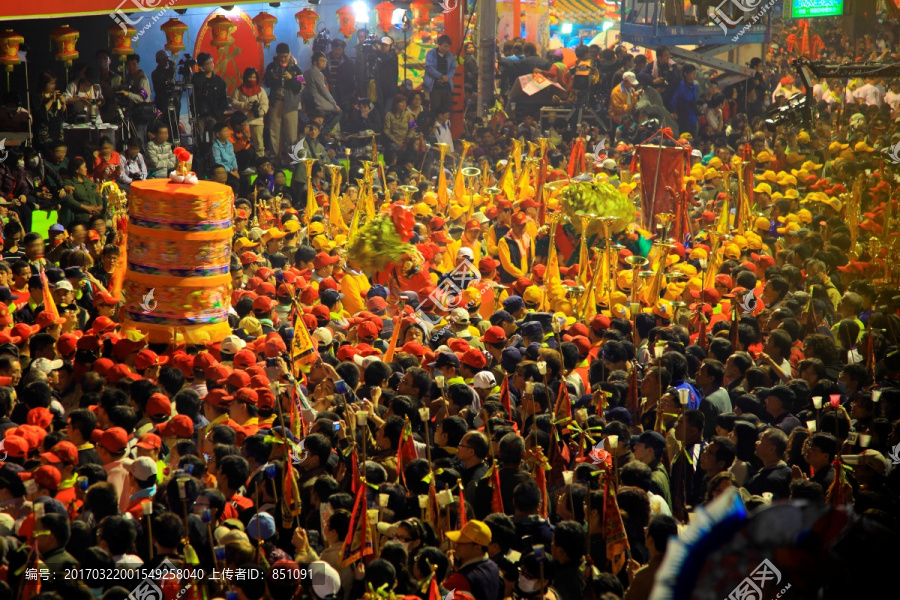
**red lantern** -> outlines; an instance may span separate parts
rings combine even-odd
[[[316,35],[315,28],[319,18],[318,14],[314,11],[307,8],[295,13],[295,19],[297,20],[299,29],[297,35],[304,40],[304,44],[308,44],[310,39],[313,39]]]
[[[274,33],[274,27],[278,20],[276,17],[266,12],[261,12],[251,20],[258,29],[257,40],[263,44],[267,50],[271,43],[277,39]]]
[[[392,17],[395,10],[396,6],[390,2],[385,1],[375,6],[374,9],[376,11],[378,19],[378,26],[385,34],[393,28],[392,21]]]
[[[21,64],[21,61],[18,56],[19,46],[24,42],[24,38],[9,28],[0,34],[0,64],[4,65],[7,72],[12,72],[14,66]]]
[[[171,18],[163,24],[160,28],[164,33],[166,40],[165,49],[172,53],[176,58],[178,53],[186,49],[184,42],[184,37],[188,28],[183,22],[176,18]]]
[[[355,14],[353,8],[349,6],[345,6],[336,11],[339,21],[340,26],[339,28],[339,32],[348,38],[355,32]]]
[[[413,21],[416,26],[420,28],[423,28],[427,26],[431,20],[430,13],[432,6],[432,2],[429,0],[415,0],[410,7],[413,14]]]
[[[80,36],[80,32],[66,25],[64,25],[52,31],[49,36],[52,41],[57,45],[57,51],[54,58],[64,63],[67,66],[71,66],[73,60],[78,59],[79,54],[75,49],[76,43]]]
[[[135,53],[132,44],[133,36],[137,33],[135,28],[123,23],[124,29],[118,24],[111,26],[108,33],[112,41],[111,53],[117,56],[127,56]]]
[[[216,48],[220,48],[228,46],[233,43],[232,33],[237,29],[236,25],[223,15],[218,15],[209,21],[208,24],[212,32],[212,36],[211,45]]]

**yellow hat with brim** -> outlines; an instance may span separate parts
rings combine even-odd
[[[413,214],[417,216],[426,216],[431,213],[431,209],[428,205],[422,202],[416,204],[413,208]]]
[[[491,543],[492,537],[490,528],[483,522],[476,520],[470,520],[459,531],[450,531],[446,532],[446,537],[452,542],[457,543],[461,541],[464,543],[468,542],[476,544],[480,546],[486,547]]]
[[[753,191],[759,193],[765,193],[771,196],[772,192],[771,186],[767,183],[762,183],[753,188]]]
[[[757,217],[754,222],[754,226],[759,229],[766,231],[770,229],[771,224],[769,220],[764,217]]]
[[[460,218],[464,214],[467,212],[467,208],[457,205],[452,205],[449,210],[449,216],[451,220],[456,220]]]
[[[739,245],[732,243],[728,243],[723,248],[723,253],[726,258],[733,260],[739,260],[741,251]]]
[[[794,188],[790,188],[786,190],[785,191],[784,196],[785,198],[794,199],[798,199],[799,197],[799,191]]]

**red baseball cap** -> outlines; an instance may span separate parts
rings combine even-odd
[[[606,330],[610,328],[611,324],[611,319],[603,315],[596,315],[592,320],[590,326],[595,333],[599,333]]]
[[[336,255],[332,256],[324,252],[319,252],[314,258],[313,262],[315,270],[321,269],[329,265],[337,263],[340,259],[340,257]]]
[[[218,364],[208,368],[204,372],[204,379],[217,382],[225,379],[232,373],[232,369],[222,364]]]
[[[115,364],[107,371],[106,375],[107,383],[112,384],[118,383],[120,380],[128,378],[133,379],[137,379],[136,375],[132,373],[128,366],[124,364]]]
[[[106,292],[98,291],[95,295],[93,300],[95,307],[100,306],[117,306],[119,303],[119,299]]]
[[[480,224],[477,219],[472,218],[465,222],[465,230],[480,230],[481,228]]]
[[[488,344],[505,344],[507,341],[507,337],[505,332],[500,326],[490,326],[481,337],[481,341]]]
[[[140,351],[134,359],[135,367],[139,371],[147,369],[153,366],[159,366],[167,364],[169,360],[169,356],[160,356],[148,349],[145,349]]]
[[[475,369],[482,369],[486,366],[487,362],[486,358],[483,352],[475,348],[471,348],[460,357],[460,363],[471,367]]]
[[[265,340],[264,347],[266,358],[276,358],[287,352],[286,345],[285,343],[277,333],[273,333]]]
[[[146,433],[139,438],[135,445],[140,448],[148,450],[160,450],[162,446],[162,441],[160,437],[153,433]]]
[[[12,336],[20,338],[20,342],[30,338],[34,334],[40,332],[40,327],[37,325],[29,325],[25,323],[18,323],[11,329]]]
[[[190,418],[186,415],[178,414],[168,421],[160,424],[156,428],[160,437],[192,438],[194,431],[194,425]]]
[[[51,463],[64,463],[70,465],[77,465],[79,461],[78,451],[75,445],[68,441],[60,441],[52,447],[50,451],[42,453],[40,457]]]
[[[725,274],[718,274],[715,278],[715,283],[723,286],[728,289],[732,288],[734,284],[732,279],[729,275]]]
[[[244,349],[235,354],[232,360],[232,363],[235,369],[245,369],[256,364],[257,362],[256,355],[250,350]]]
[[[233,396],[233,400],[256,406],[259,399],[257,391],[249,387],[243,387],[234,392]]]
[[[222,389],[215,389],[210,391],[209,391],[204,400],[206,402],[216,407],[224,409],[227,409],[233,399],[233,397],[227,394],[226,390]]]
[[[30,446],[25,438],[18,435],[9,434],[3,439],[3,449],[9,457],[18,458],[23,458],[27,457]]]
[[[378,329],[376,325],[369,321],[365,321],[357,326],[357,335],[359,339],[372,339],[378,336]]]
[[[359,352],[354,346],[350,345],[343,345],[338,349],[337,356],[338,360],[342,362],[349,362],[353,360],[353,358],[359,354]]]
[[[718,304],[721,299],[720,293],[714,288],[706,288],[701,291],[693,290],[690,293],[693,298],[698,299],[702,299],[703,302],[711,304]]]
[[[168,397],[161,393],[155,393],[150,396],[146,406],[146,414],[155,421],[167,419],[171,416],[172,408],[171,400]]]
[[[368,299],[366,303],[366,307],[370,310],[377,311],[382,311],[386,310],[386,300],[379,296],[375,296]]]
[[[524,225],[528,220],[528,216],[523,212],[518,212],[513,215],[511,220],[513,225]]]
[[[125,429],[118,427],[113,427],[104,431],[99,430],[95,430],[91,439],[112,454],[120,454],[125,452],[128,446],[129,436]]]
[[[42,330],[50,327],[54,325],[59,325],[66,322],[64,317],[54,317],[47,309],[38,314],[35,321]]]
[[[77,348],[77,344],[82,335],[78,335],[83,333],[79,331],[78,334],[72,333],[66,333],[61,335],[57,341],[56,346],[57,351],[60,356],[67,358],[76,352]]]
[[[26,418],[27,424],[37,426],[43,429],[47,429],[52,422],[53,416],[49,409],[44,407],[37,407],[28,411]]]
[[[489,256],[487,256],[480,259],[478,266],[479,271],[483,274],[487,273],[497,268],[501,264],[497,260]]]
[[[40,486],[55,492],[58,491],[61,481],[61,473],[57,467],[50,465],[44,465],[36,469],[33,473],[25,472],[18,473],[21,481],[25,481],[32,479]]]
[[[589,339],[586,336],[577,335],[571,338],[571,343],[575,344],[578,349],[580,358],[586,358],[590,352],[591,346]]]
[[[399,351],[418,357],[420,360],[426,356],[427,350],[423,345],[417,342],[411,341],[413,342],[408,342],[401,347]]]
[[[221,380],[217,383],[221,385],[230,385],[238,389],[249,386],[250,380],[250,376],[244,371],[237,370],[232,372],[225,380]]]
[[[275,398],[274,394],[270,388],[262,388],[257,390],[256,390],[258,397],[258,401],[257,405],[260,410],[273,410],[275,407]]]

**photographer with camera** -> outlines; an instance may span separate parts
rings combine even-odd
[[[101,120],[106,123],[116,123],[118,116],[118,104],[115,91],[120,88],[122,79],[121,75],[110,69],[110,56],[108,51],[104,49],[99,49],[95,55],[99,68],[97,81],[100,87],[101,96],[104,100],[99,106]]]
[[[127,112],[127,116],[133,123],[136,136],[143,142],[146,138],[147,128],[155,116],[155,108],[151,101],[150,84],[146,75],[139,67],[140,56],[135,53],[127,57],[125,65],[126,70],[122,83],[122,87],[116,92],[120,102]]]
[[[223,116],[228,107],[227,87],[224,80],[214,72],[215,66],[211,55],[207,53],[200,53],[197,57],[197,61],[200,71],[193,75],[194,95],[197,114],[197,134],[194,138],[201,143],[208,141],[204,138],[209,133],[211,143],[215,133],[212,129]]]
[[[246,116],[254,149],[258,157],[264,156],[265,152],[263,137],[265,115],[269,109],[269,101],[267,93],[260,85],[258,71],[254,68],[250,67],[244,70],[242,85],[236,88],[232,97],[232,105],[234,109],[241,112]]]
[[[34,111],[34,133],[36,140],[36,144],[46,147],[51,143],[63,140],[62,128],[65,118],[65,102],[62,96],[62,91],[57,88],[57,77],[48,71],[41,74],[41,85]]]
[[[71,70],[72,80],[68,85],[63,95],[68,108],[68,115],[67,122],[80,122],[92,120],[91,108],[97,106],[102,103],[103,99],[99,85],[93,84],[94,74],[84,63],[75,63]],[[92,119],[99,122],[99,113],[95,110]]]
[[[269,139],[270,153],[280,160],[285,156],[282,140],[291,146],[298,136],[298,112],[300,105],[300,97],[303,87],[303,73],[292,56],[288,44],[281,42],[276,47],[276,57],[267,67],[262,81],[269,89]]]
[[[159,111],[165,114],[168,109],[169,102],[173,101],[177,115],[180,110],[180,96],[176,97],[174,88],[175,66],[174,62],[170,60],[165,50],[158,50],[155,57],[157,68],[152,71],[151,78],[153,89],[156,94],[154,100],[155,105]]]
[[[353,61],[346,53],[346,41],[336,39],[331,42],[332,48],[327,57],[326,79],[331,93],[339,107],[344,111],[348,110],[355,94],[355,66]]]

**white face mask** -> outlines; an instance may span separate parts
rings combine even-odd
[[[525,593],[528,594],[535,592],[537,588],[538,580],[533,580],[527,579],[525,576],[520,574],[519,576],[517,585],[520,590]]]

